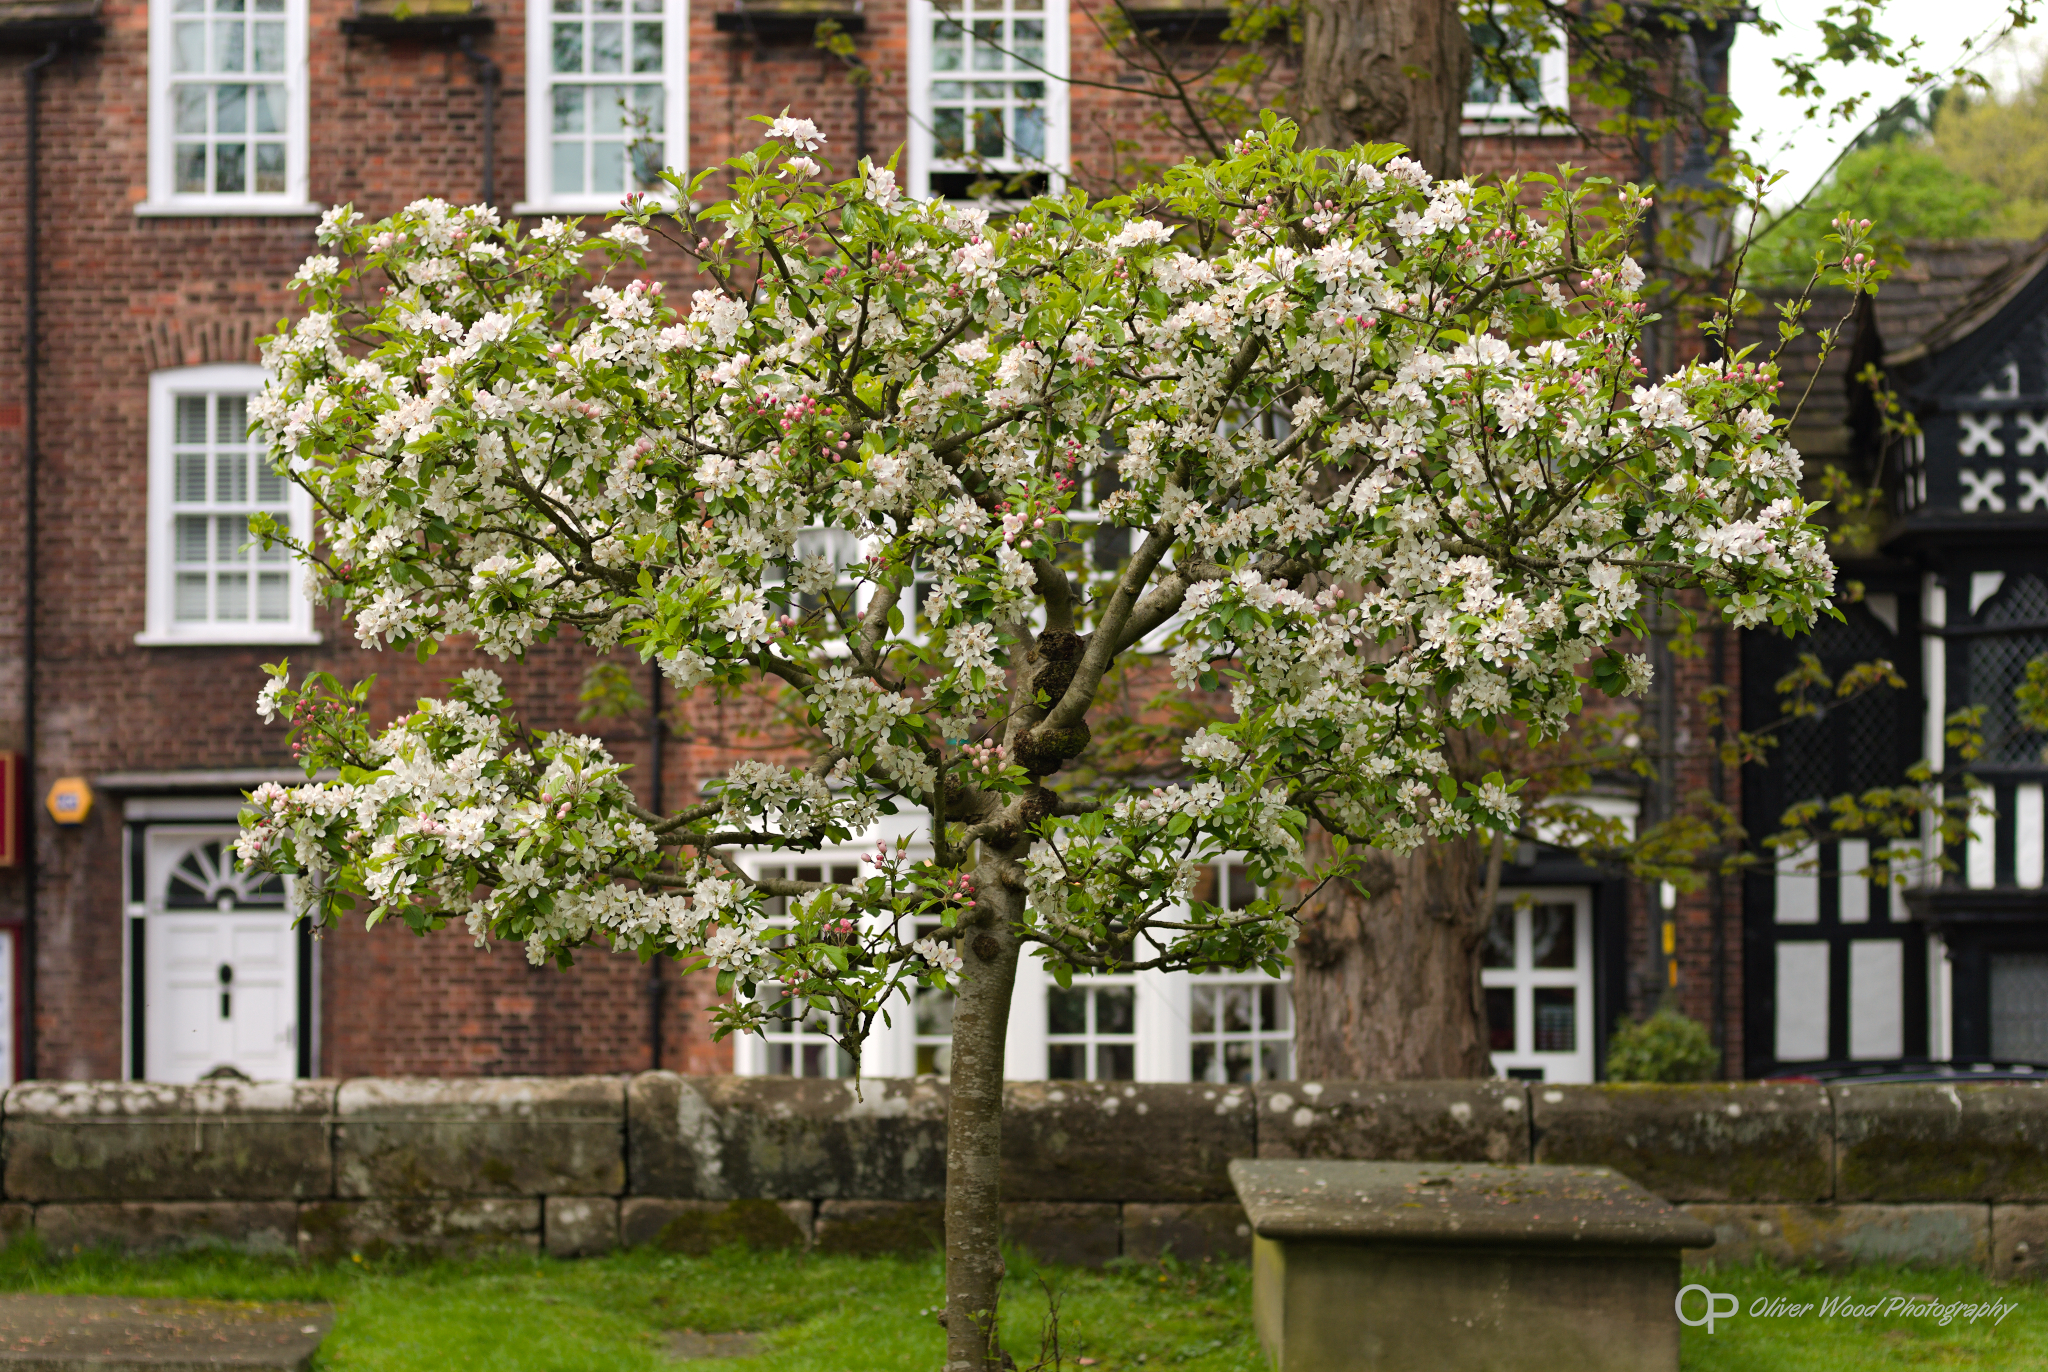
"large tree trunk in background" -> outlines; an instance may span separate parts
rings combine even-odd
[[[1460,121],[1471,61],[1470,43],[1456,4],[1446,0],[1310,0],[1303,13],[1302,65],[1293,90],[1293,105],[1309,146],[1346,147],[1362,142],[1400,142],[1433,176],[1456,177],[1461,167]]]
[[[1297,1079],[1443,1079],[1491,1075],[1478,950],[1491,918],[1486,896],[1491,845],[1484,837],[1446,843],[1428,844],[1400,858],[1368,850],[1362,869],[1350,880],[1332,881],[1301,912],[1292,990],[1296,1027]],[[1329,858],[1328,843],[1319,830],[1309,844],[1312,862]]]

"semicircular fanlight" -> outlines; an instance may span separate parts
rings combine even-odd
[[[282,905],[285,900],[284,877],[274,873],[238,872],[228,846],[222,840],[210,840],[193,845],[177,861],[166,885],[165,906],[171,909],[216,909],[226,904],[228,908],[268,908]]]

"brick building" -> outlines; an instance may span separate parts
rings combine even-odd
[[[347,200],[374,217],[422,196],[489,201],[514,216],[602,211],[659,161],[710,165],[755,143],[750,115],[789,109],[818,121],[840,163],[904,147],[908,189],[957,196],[976,178],[947,142],[975,143],[998,170],[1106,184],[1126,157],[1178,155],[1089,16],[1031,0],[978,0],[955,22],[923,0],[788,6],[652,0],[428,0],[407,10],[355,0],[0,0],[0,320],[0,530],[0,748],[33,758],[18,793],[35,810],[32,844],[0,870],[0,1068],[20,1077],[188,1079],[223,1064],[260,1076],[607,1072],[640,1069],[834,1072],[833,1056],[801,1026],[734,1046],[709,1040],[703,982],[595,951],[571,973],[530,969],[517,948],[477,952],[465,937],[343,927],[317,941],[288,927],[279,886],[235,874],[222,857],[241,790],[291,774],[281,730],[263,727],[252,708],[260,664],[280,657],[351,680],[375,673],[379,718],[473,662],[459,651],[426,661],[359,649],[348,626],[305,607],[292,566],[256,557],[230,532],[257,509],[307,520],[304,501],[253,461],[241,428],[260,338],[292,307],[283,285],[310,250],[319,209]],[[1603,1027],[1673,984],[1741,1059],[1741,957],[1727,937],[1732,895],[1681,902],[1667,959],[1643,893],[1532,845],[1508,876],[1535,897],[1487,974],[1503,1071],[1584,1080],[1598,1073]],[[1019,1075],[1287,1075],[1285,992],[1182,980],[1168,987],[1104,985],[1022,1014],[1011,1058]],[[595,724],[651,803],[677,803],[734,759],[745,720],[705,705],[676,717],[650,673],[648,709]],[[1585,148],[1482,79],[1467,94],[1467,166],[1475,175],[1569,160],[1626,177],[1683,173],[1687,158]],[[501,671],[533,726],[572,726],[586,657],[559,645]],[[926,1071],[943,1062],[943,1017],[909,1017],[868,1070]],[[1220,11],[1175,7],[1160,22],[1179,53],[1194,61],[1222,30]],[[58,824],[41,807],[61,777],[85,781],[91,808]],[[821,15],[851,37],[852,60],[812,42]],[[1543,101],[1564,99],[1562,55],[1542,64]],[[1732,681],[1736,645],[1726,640],[1706,667]],[[686,283],[680,263],[655,260],[655,273]],[[32,510],[36,574],[23,576]]]

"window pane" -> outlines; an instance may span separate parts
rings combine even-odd
[[[181,516],[176,519],[175,561],[182,564],[205,564],[208,560],[207,550],[209,519],[203,516]]]
[[[253,87],[255,112],[254,130],[259,133],[284,133],[286,128],[284,88],[280,85],[260,85]]]
[[[215,0],[213,8],[216,13],[242,13],[245,8],[243,0]]]
[[[178,192],[203,193],[206,188],[206,145],[202,143],[177,144],[174,154],[174,173],[175,187]]]
[[[1002,111],[982,109],[974,111],[975,125],[975,150],[979,156],[989,158],[998,158],[1005,155],[1005,141],[1003,135]]]
[[[1035,69],[1044,65],[1044,20],[1018,20],[1012,26],[1013,39],[1012,50],[1015,55],[1013,65],[1021,69]]]
[[[617,142],[592,144],[591,191],[602,194],[623,194],[627,188],[625,173],[625,145]]]
[[[656,139],[641,139],[634,142],[630,148],[633,175],[636,185],[642,188],[650,188],[656,183],[665,164],[663,141]]]
[[[1003,100],[1007,93],[1006,83],[998,82],[975,82],[972,88],[974,98],[978,101],[994,102]],[[1213,868],[1210,874],[1213,878]]]
[[[1078,1034],[1087,1032],[1086,1014],[1087,988],[1077,987],[1069,989],[1052,988],[1048,992],[1048,1032],[1055,1034]]]
[[[631,88],[632,109],[633,113],[631,127],[642,135],[661,133],[665,131],[665,102],[663,96],[664,89],[661,85],[643,84]]]
[[[202,13],[205,8],[204,0],[175,0],[171,7],[174,13]]]
[[[180,621],[205,621],[208,617],[208,577],[202,573],[180,573],[176,579],[174,594],[174,617]]]
[[[1260,1080],[1281,1081],[1292,1079],[1291,1044],[1282,1042],[1265,1042],[1260,1045]]]
[[[256,498],[259,504],[272,504],[283,500],[285,496],[285,478],[272,468],[266,456],[258,455],[256,459]],[[284,518],[282,512],[276,512],[280,519]]]
[[[1100,1044],[1096,1048],[1094,1081],[1134,1081],[1134,1044]]]
[[[177,133],[203,135],[208,132],[207,121],[207,92],[204,86],[180,85],[174,89],[174,129]]]
[[[251,37],[251,71],[268,73],[282,73],[284,69],[284,47],[285,25],[280,21],[253,23]]]
[[[1226,1042],[1223,1052],[1223,1072],[1225,1081],[1233,1083],[1247,1083],[1253,1081],[1253,1045],[1247,1041]]]
[[[1513,968],[1515,964],[1515,907],[1511,904],[1496,905],[1493,919],[1481,950],[1482,966],[1490,968]]]
[[[1576,907],[1569,904],[1546,904],[1533,907],[1531,911],[1531,948],[1532,962],[1535,967],[1570,969],[1577,966],[1575,942]]]
[[[959,100],[964,98],[965,83],[956,81],[940,81],[933,84],[932,92],[934,100]]]
[[[1127,1034],[1133,1032],[1134,1020],[1134,988],[1127,986],[1099,988],[1096,993],[1096,1032],[1102,1034]]]
[[[591,24],[590,71],[594,73],[617,73],[623,70],[624,37],[621,24],[617,22],[596,22]]]
[[[963,110],[956,108],[933,110],[933,129],[937,155],[943,158],[956,159],[962,156],[964,151],[964,131]]]
[[[206,442],[207,398],[203,396],[180,396],[176,398],[175,421],[175,442],[180,445],[201,444]]]
[[[633,72],[659,73],[662,69],[663,39],[663,25],[658,22],[641,22],[633,24]]]
[[[256,0],[252,7],[253,11],[259,13],[284,13],[284,0]]]
[[[244,504],[248,500],[247,461],[246,455],[241,453],[222,453],[216,457],[216,483],[214,495],[215,502],[221,504]]]
[[[1216,988],[1198,986],[1192,990],[1190,1014],[1190,1031],[1197,1034],[1206,1034],[1214,1031]]]
[[[2048,954],[2023,952],[1991,954],[1989,983],[1992,1056],[2007,1060],[2038,1061],[2048,1056]]]
[[[244,71],[244,25],[238,21],[215,21],[213,50],[214,58],[213,71],[227,73]]]
[[[249,618],[248,591],[248,577],[246,573],[221,573],[217,578],[217,618],[221,620],[244,621]]]
[[[1086,1046],[1082,1044],[1054,1044],[1048,1046],[1048,1066],[1047,1075],[1049,1080],[1086,1080],[1085,1062]]]
[[[946,1036],[951,1034],[955,999],[951,993],[923,986],[913,993],[914,1032],[921,1036]]]
[[[247,560],[242,548],[249,540],[246,515],[233,515],[216,517],[215,560],[221,563],[240,563]]]
[[[1005,69],[1004,55],[999,48],[1002,36],[1002,22],[983,20],[973,24],[974,40],[973,69],[977,71],[1000,71]]]
[[[1044,100],[1045,83],[1041,81],[1013,82],[1012,89],[1017,100],[1036,102]],[[1239,866],[1230,868],[1233,873],[1246,873],[1245,880],[1249,883],[1248,869]],[[1247,904],[1256,893],[1241,897]],[[1233,894],[1233,899],[1240,898]]]
[[[1534,992],[1535,1036],[1535,1052],[1573,1052],[1576,1045],[1576,991],[1572,988],[1537,988]]]
[[[622,0],[591,0],[590,8],[592,13],[603,14],[617,14],[623,12]]]
[[[256,618],[265,621],[283,621],[288,619],[288,575],[281,572],[265,572],[258,577]]]
[[[247,128],[247,87],[239,84],[223,84],[214,88],[216,99],[216,131],[223,134],[243,134]]]
[[[1240,985],[1225,988],[1222,995],[1223,1009],[1223,1028],[1227,1033],[1249,1033],[1253,1027],[1251,1022],[1252,1000],[1250,987]]]
[[[554,25],[553,42],[553,70],[559,73],[581,73],[583,69],[583,25],[579,23],[558,23]]]
[[[182,73],[199,73],[205,71],[205,21],[184,21],[173,24],[173,70]]]
[[[635,13],[646,14],[661,14],[663,10],[663,0],[634,0],[632,8]]]
[[[246,189],[246,176],[245,172],[246,150],[244,144],[215,144],[215,191],[223,193],[239,193]]]
[[[1511,988],[1495,987],[1484,990],[1489,1032],[1489,1049],[1493,1052],[1512,1052],[1516,1050],[1514,1016],[1515,991]]]
[[[915,1064],[915,1075],[949,1078],[951,1044],[920,1044],[916,1046]]]
[[[207,460],[203,454],[179,454],[176,460],[176,473],[173,499],[180,503],[204,503],[206,499]]]
[[[215,397],[216,418],[215,433],[215,443],[222,445],[239,445],[245,441],[247,434],[247,396],[240,394],[226,394]]]
[[[551,163],[551,185],[555,193],[580,193],[584,187],[582,161],[584,144],[558,141],[553,144]]]
[[[582,10],[581,0],[554,0],[553,11],[558,14],[580,14]]]
[[[956,71],[961,69],[962,61],[961,39],[962,35],[959,24],[942,20],[934,24],[934,44],[932,54],[933,70],[938,71]]]
[[[264,143],[256,145],[256,161],[255,190],[260,193],[282,193],[285,189],[285,167],[286,155],[285,146],[280,143]]]
[[[1219,1063],[1213,1043],[1197,1043],[1191,1046],[1190,1080],[1194,1082],[1215,1081],[1220,1079]]]
[[[578,86],[557,86],[553,93],[554,104],[553,133],[581,133],[585,131],[585,88]]]
[[[1023,158],[1043,159],[1045,152],[1045,135],[1044,110],[1037,108],[1027,108],[1014,111],[1016,155]],[[1237,895],[1233,888],[1233,901]],[[1239,904],[1231,908],[1242,908]]]
[[[615,135],[625,132],[629,126],[627,96],[625,91],[617,87],[596,86],[588,88],[591,114],[591,132],[602,135]]]

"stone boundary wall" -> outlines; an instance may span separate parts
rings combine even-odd
[[[933,1081],[699,1077],[654,1071],[630,1077],[327,1080],[256,1084],[22,1083],[0,1101],[0,1233],[35,1229],[54,1252],[105,1244],[141,1252],[208,1244],[326,1258],[404,1248],[454,1252],[505,1245],[572,1257],[640,1243],[699,1253],[731,1240],[859,1253],[929,1249],[941,1233],[946,1087]],[[2048,1084],[1581,1086],[1461,1081],[1421,1083],[1291,1082],[1255,1086],[1014,1082],[1008,1087],[1002,1180],[1010,1236],[1047,1257],[1068,1262],[1243,1255],[1250,1240],[1225,1172],[1231,1157],[1529,1162],[1611,1166],[1713,1225],[1720,1241],[1706,1259],[1973,1265],[2000,1279],[2048,1273]]]

